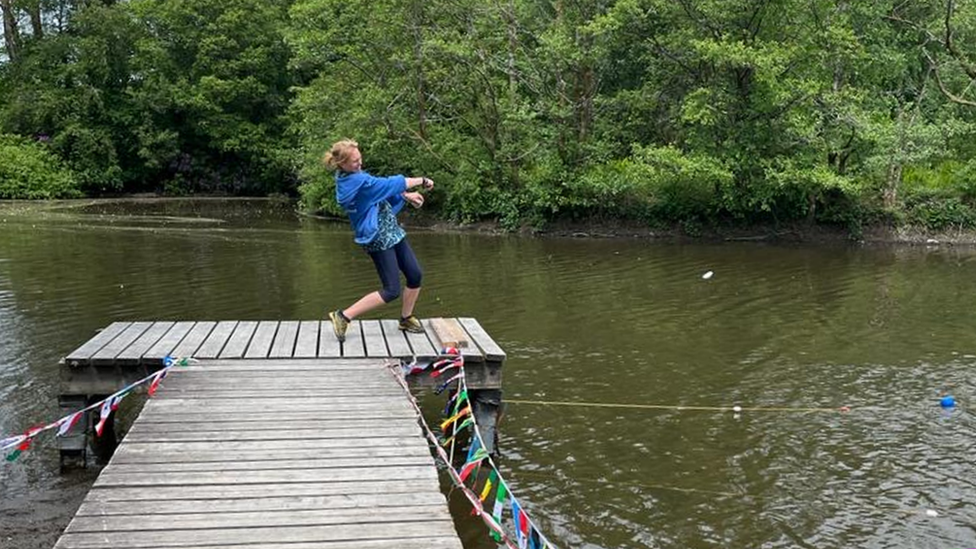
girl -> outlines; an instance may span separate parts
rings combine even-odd
[[[362,157],[356,142],[348,139],[335,142],[323,157],[325,165],[336,172],[336,199],[348,215],[355,234],[355,240],[372,258],[383,288],[365,295],[349,307],[329,313],[337,339],[342,343],[350,321],[362,314],[399,297],[401,293],[399,273],[404,273],[406,284],[403,296],[399,329],[415,333],[423,333],[423,326],[412,312],[419,296],[422,277],[422,270],[396,217],[406,201],[418,208],[424,204],[424,196],[419,192],[410,190],[419,187],[429,190],[433,188],[433,181],[425,177],[406,177],[402,175],[387,177],[375,177],[362,170]]]

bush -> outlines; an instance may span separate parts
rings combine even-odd
[[[976,210],[964,203],[959,197],[936,191],[917,192],[905,198],[905,208],[909,224],[937,231],[952,229],[970,229],[976,227]]]
[[[78,189],[78,182],[73,172],[63,166],[60,160],[42,144],[23,138],[6,134],[0,134],[0,198],[9,199],[45,199],[77,197],[81,195]]]

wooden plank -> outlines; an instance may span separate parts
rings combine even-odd
[[[366,356],[371,357],[379,357],[384,358],[390,356],[382,330],[378,320],[363,320],[361,324]]]
[[[252,400],[254,406],[260,406],[259,400],[263,398],[271,399],[282,398],[319,398],[358,397],[367,398],[372,394],[388,396],[402,395],[402,389],[397,386],[377,386],[357,388],[335,388],[331,389],[315,388],[294,389],[286,386],[264,389],[256,388],[236,389],[231,387],[198,388],[176,389],[167,394],[167,398],[198,399],[219,399]]]
[[[407,522],[421,515],[425,521],[451,521],[451,516],[442,501],[440,505],[405,505],[386,507],[381,514],[370,508],[353,508],[273,511],[246,511],[223,513],[214,511],[200,514],[184,513],[172,515],[145,515],[134,521],[131,516],[77,516],[66,529],[64,533],[97,532],[150,532],[160,530],[172,530],[175,524],[181,530],[224,528],[287,527],[356,524],[380,525],[389,522]]]
[[[409,359],[413,356],[413,352],[402,330],[398,329],[398,321],[387,319],[379,321],[391,356],[396,358]]]
[[[418,359],[429,359],[438,356],[438,351],[428,337],[427,333],[419,334],[405,332],[404,334],[412,350],[412,355]]]
[[[301,321],[300,324],[296,343],[293,355],[296,358],[302,357],[307,358],[314,358],[318,356],[318,345],[320,321]]]
[[[342,356],[341,345],[335,336],[333,326],[331,321],[322,321],[321,324],[319,342],[319,357],[335,357],[337,358]]]
[[[100,474],[94,485],[100,487],[169,486],[192,486],[222,484],[262,484],[371,481],[378,475],[375,468],[355,468],[300,470],[254,471],[183,472],[168,472],[149,475],[139,474]],[[408,481],[416,479],[437,480],[437,470],[432,467],[415,466],[413,467],[389,467],[383,469],[383,479]]]
[[[229,499],[223,500],[203,499],[176,501],[108,502],[83,502],[75,516],[154,515],[172,515],[188,513],[222,513],[233,512],[290,511],[327,510],[357,508],[381,509],[403,505],[403,498],[392,498],[382,494],[355,494],[340,496],[294,496],[254,499]],[[410,498],[410,503],[418,505],[445,505],[445,498],[440,492],[419,492]]]
[[[193,443],[162,443],[122,444],[112,458],[111,465],[137,464],[219,462],[227,465],[227,447],[236,446],[233,458],[242,461],[264,461],[273,462],[279,460],[287,461],[309,459],[319,460],[325,463],[329,463],[360,459],[367,460],[375,459],[432,457],[429,451],[418,437],[415,444],[392,446],[352,447],[304,447],[310,443],[305,440],[298,444],[279,445],[277,450],[269,453],[267,449],[273,447],[275,443],[266,441],[258,444],[253,448],[242,448],[239,442],[221,442],[219,447],[205,448]],[[186,453],[187,448],[193,448],[194,452]]]
[[[349,325],[345,337],[345,342],[342,343],[342,353],[343,357],[349,357],[354,358],[366,356],[362,333],[361,322],[354,320]]]
[[[214,500],[221,499],[259,499],[279,497],[326,496],[341,496],[359,494],[383,494],[388,496],[426,491],[439,491],[439,486],[435,480],[418,483],[407,483],[379,478],[372,482],[345,483],[323,482],[300,484],[276,484],[187,486],[160,486],[147,491],[144,487],[93,488],[84,501],[88,502],[137,501],[180,501],[200,499]]]
[[[284,321],[280,322],[276,333],[268,356],[271,358],[291,358],[295,347],[299,325],[299,321]]]
[[[218,549],[463,549],[460,540],[456,536],[452,537],[413,537],[409,539],[361,539],[349,541],[343,540],[277,543],[273,541],[268,541],[256,543],[249,542],[226,544],[220,544]],[[219,546],[180,545],[180,549],[213,549]],[[90,547],[87,549],[108,549],[105,547]],[[117,549],[123,546],[112,545],[110,549]]]
[[[237,321],[222,321],[216,325],[193,356],[200,358],[217,358],[220,354],[236,327],[238,323]]]
[[[428,319],[428,326],[432,331],[431,335],[440,343],[440,348],[451,347],[462,349],[472,346],[471,342],[468,335],[461,326],[456,319],[436,318]]]
[[[280,441],[266,440],[262,441],[202,441],[180,442],[137,442],[125,441],[124,447],[132,447],[134,451],[146,451],[167,453],[180,452],[196,454],[200,452],[217,452],[234,453],[263,450],[267,456],[275,456],[279,451],[284,452],[283,446]],[[374,438],[366,434],[359,444],[356,440],[347,438],[300,440],[288,441],[287,449],[293,451],[318,450],[325,454],[336,451],[348,451],[352,455],[358,455],[362,452],[384,449],[401,449],[421,447],[427,448],[426,440],[415,436],[395,438]]]
[[[337,398],[318,398],[280,400],[276,399],[261,403],[261,408],[271,413],[294,411],[332,410],[336,413],[354,413],[372,406],[378,410],[387,409],[412,409],[405,400],[390,400],[379,402],[375,399],[361,397]],[[253,401],[238,399],[221,399],[208,403],[198,399],[189,399],[176,397],[166,398],[167,392],[160,392],[145,405],[161,409],[159,411],[177,413],[181,411],[188,413],[245,413],[255,410]]]
[[[145,532],[89,532],[63,535],[56,545],[55,549],[94,549],[117,548],[139,549],[163,547],[190,547],[223,546],[234,543],[251,546],[261,543],[290,544],[308,542],[346,541],[364,539],[374,539],[403,540],[413,538],[448,537],[458,538],[451,520],[418,521],[416,517],[404,521],[372,524],[368,526],[361,524],[324,525],[295,528],[258,527],[244,528],[177,530]]]
[[[192,321],[181,321],[174,324],[163,336],[160,340],[144,353],[142,359],[144,363],[157,364],[161,363],[163,358],[173,355],[169,354],[174,350],[192,329],[196,323]]]
[[[219,358],[242,358],[258,325],[257,321],[242,321],[237,324],[220,354]]]
[[[279,322],[275,321],[260,321],[247,347],[244,358],[267,358],[268,356],[278,328]]]
[[[212,321],[203,321],[195,323],[190,331],[170,353],[170,356],[177,358],[190,357],[194,356],[203,343],[213,330],[217,323]]]
[[[506,360],[506,354],[502,348],[493,340],[476,319],[464,317],[457,319],[484,354],[487,361],[499,362]]]
[[[116,357],[149,328],[153,324],[150,322],[134,322],[128,326],[125,330],[94,354],[91,358],[92,364],[114,364]]]
[[[132,324],[129,322],[114,322],[100,331],[93,337],[82,345],[67,355],[64,360],[68,365],[76,365],[88,362],[92,356],[128,328]]]
[[[144,433],[134,429],[125,435],[132,442],[183,442],[204,441],[208,442],[225,441],[229,442],[244,441],[274,440],[278,441],[323,439],[332,438],[357,438],[363,436],[363,431],[352,429],[336,428],[332,429],[290,429],[276,432],[260,431],[206,431],[197,433],[174,431],[159,433]],[[378,427],[370,430],[369,435],[377,437],[407,437],[418,434],[415,426],[408,427]]]
[[[142,356],[166,334],[174,324],[174,322],[155,322],[146,330],[131,344],[116,356],[116,363],[131,364],[138,364],[141,360]]]
[[[236,421],[230,420],[214,422],[203,420],[176,422],[151,422],[136,420],[128,432],[149,433],[167,433],[183,431],[202,433],[210,431],[230,432],[235,431],[282,431],[282,424],[276,416],[268,415],[248,421]],[[337,428],[354,429],[364,431],[382,427],[391,427],[413,429],[418,429],[416,418],[402,415],[398,418],[370,419],[351,419],[315,417],[287,422],[288,430],[310,430],[319,429],[326,431]],[[327,416],[322,412],[319,416]]]
[[[290,459],[277,456],[275,460],[261,459],[244,459],[234,455],[235,461],[227,461],[226,456],[220,461],[181,462],[179,455],[169,454],[168,459],[150,463],[114,463],[105,469],[105,474],[148,474],[186,472],[252,471],[303,469],[301,470],[360,467],[380,468],[400,466],[401,467],[434,466],[433,459],[429,456],[390,456],[378,458],[369,458],[363,457],[326,460],[316,457],[301,459]]]
[[[474,346],[464,347],[458,349],[463,357],[466,363],[471,362],[484,362],[484,357],[478,348]],[[424,325],[432,342],[438,350],[442,350],[446,347],[445,343],[453,343],[451,342],[442,342],[438,339],[438,335],[434,328],[431,319],[425,319],[421,321]],[[458,324],[458,329],[462,329]]]
[[[337,422],[354,422],[374,420],[389,420],[393,421],[408,418],[416,424],[416,417],[414,413],[408,413],[408,408],[384,406],[375,410],[364,409],[356,410],[329,408],[321,410],[285,410],[272,413],[259,410],[237,413],[216,412],[206,415],[208,422],[217,425],[229,423],[264,422],[270,416],[279,423],[279,429],[282,422],[300,422],[311,421],[324,423]],[[185,424],[199,418],[197,413],[160,413],[154,412],[140,415],[135,423],[144,424]],[[356,419],[344,419],[352,416]]]

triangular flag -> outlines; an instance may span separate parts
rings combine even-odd
[[[464,464],[459,474],[461,481],[464,482],[467,478],[480,464],[484,459],[488,457],[488,453],[483,449],[479,449],[475,454],[473,459]]]
[[[118,395],[116,396],[112,396],[103,401],[100,411],[100,418],[95,428],[96,434],[97,436],[101,436],[106,422],[112,411],[116,410],[124,395]]]
[[[6,450],[18,446],[26,437],[23,435],[19,435],[10,437],[0,440],[0,451]]]
[[[503,481],[499,479],[498,487],[496,491],[496,495],[493,509],[492,516],[496,523],[500,523],[502,519],[502,514],[508,495],[507,487]],[[492,537],[495,541],[500,543],[502,540],[502,536],[497,532],[492,532]]]
[[[23,441],[19,444],[15,450],[6,456],[5,461],[12,462],[18,459],[21,454],[29,449],[32,441],[32,437],[25,435]]]
[[[148,396],[152,397],[157,390],[162,380],[165,378],[169,371],[169,368],[163,368],[155,373],[150,383],[148,390]]]
[[[78,411],[64,418],[58,422],[59,427],[57,436],[61,437],[65,436],[76,423],[83,417],[84,411]]]
[[[447,419],[443,421],[440,427],[443,432],[453,423],[471,412],[470,406],[465,408],[456,414]]]
[[[477,454],[477,450],[481,448],[481,440],[477,437],[473,437],[468,452],[467,457],[465,461],[467,462],[471,460]]]
[[[520,547],[523,547],[523,527],[522,522],[524,514],[523,513],[520,505],[513,495],[512,500],[512,511],[515,527],[515,533],[517,542]]]
[[[485,501],[496,481],[497,481],[498,475],[496,470],[492,469],[489,474],[484,486],[481,492],[479,499],[482,503]]]
[[[542,549],[540,535],[538,531],[534,526],[530,524],[528,539],[528,545],[529,549]]]

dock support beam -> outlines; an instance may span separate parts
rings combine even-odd
[[[502,404],[502,391],[498,389],[471,389],[472,411],[485,447],[489,454],[496,454],[497,429],[501,418]]]

